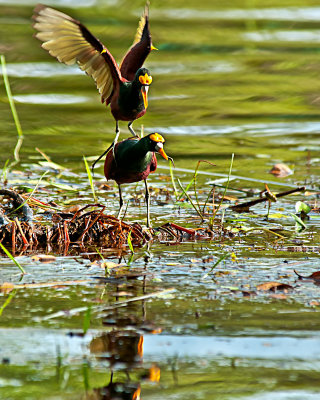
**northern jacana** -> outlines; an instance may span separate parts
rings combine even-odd
[[[141,18],[133,44],[124,57],[119,67],[108,49],[80,22],[66,14],[39,3],[35,8],[33,17],[35,21],[33,26],[36,31],[35,37],[43,42],[41,46],[61,62],[70,65],[77,63],[81,69],[93,78],[101,96],[102,103],[110,104],[111,112],[116,122],[116,133],[114,145],[117,141],[120,133],[119,121],[128,121],[128,128],[133,135],[137,136],[132,127],[133,121],[145,115],[148,104],[148,90],[152,80],[148,69],[143,68],[143,64],[151,50],[155,49],[152,43],[149,27],[148,3]]]
[[[157,161],[155,152],[159,153],[161,156],[167,160],[170,158],[166,154],[163,148],[164,139],[159,133],[152,133],[142,138],[134,137],[124,140],[116,144],[114,148],[114,155],[110,147],[110,149],[106,157],[104,167],[104,173],[107,180],[111,179],[115,180],[118,185],[120,198],[119,201],[120,207],[118,215],[118,219],[120,217],[123,205],[123,201],[121,189],[121,184],[136,182],[144,180],[145,184],[146,194],[145,194],[147,209],[147,227],[150,227],[150,199],[147,181],[147,178],[150,173],[155,171],[157,167]]]

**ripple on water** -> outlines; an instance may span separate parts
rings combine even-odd
[[[247,9],[248,8],[240,9],[229,9],[220,11],[208,10],[188,9],[190,8],[177,9],[153,10],[153,15],[173,19],[207,20],[216,19],[221,19],[236,20],[240,19],[271,20],[298,21],[319,21],[320,17],[320,7],[292,7],[282,8],[275,8]]]
[[[148,63],[148,67],[149,67],[153,74],[158,75],[175,74],[184,75],[184,74],[191,75],[205,73],[232,73],[240,70],[242,67],[234,63],[223,61],[212,61],[214,62],[198,63],[179,63],[175,62],[165,63],[167,62]]]
[[[29,62],[31,63],[7,63],[7,74],[12,77],[17,77],[26,78],[24,77],[39,78],[61,76],[65,76],[86,74],[77,67],[79,66],[69,66],[55,62],[45,62],[35,63]],[[0,76],[2,73],[0,69]]]
[[[272,32],[268,31],[254,32],[247,32],[242,35],[244,39],[257,42],[270,41],[277,41],[300,42],[315,42],[320,43],[320,30],[307,31],[301,30],[296,30],[294,31],[276,31]]]
[[[55,7],[60,6],[72,8],[87,7],[93,6],[97,4],[99,2],[96,0],[76,0],[78,1],[72,0],[51,0],[50,2],[50,6]],[[33,6],[37,3],[33,0],[0,0],[0,5],[20,6],[24,5],[29,6]],[[117,0],[105,0],[105,3],[109,4],[113,4],[117,3]]]
[[[166,134],[179,135],[211,135],[220,136],[226,134],[236,134],[238,133],[242,135],[245,133],[254,136],[269,136],[269,137],[281,135],[304,134],[314,134],[320,132],[320,121],[307,121],[305,122],[268,123],[251,124],[237,125],[238,126],[232,125],[221,125],[188,126],[153,127],[152,129],[161,132],[165,132]]]
[[[31,104],[55,104],[59,105],[66,104],[71,104],[86,103],[92,99],[89,97],[83,96],[79,96],[63,94],[56,94],[50,93],[52,94],[41,94],[19,95],[15,95],[14,100],[20,103]]]
[[[318,400],[319,398],[319,393],[314,392],[309,392],[301,390],[287,391],[269,391],[269,389],[266,393],[256,394],[255,395],[243,398],[243,400],[268,400],[272,399],[283,400]]]

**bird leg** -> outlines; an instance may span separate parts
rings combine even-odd
[[[92,175],[94,175],[94,169],[97,162],[100,161],[101,158],[110,151],[113,146],[113,142],[104,153],[97,158],[94,162],[91,167]]]
[[[117,119],[116,122],[116,135],[114,140],[112,144],[113,157],[116,162],[115,153],[115,146],[118,141],[118,139],[120,134],[119,123]]]
[[[119,203],[120,207],[119,210],[117,217],[119,220],[123,206],[123,201],[121,188],[120,184],[118,184],[119,194]]]
[[[133,121],[132,121],[128,123],[128,128],[131,134],[135,137],[139,137],[140,136],[136,134],[132,127]]]
[[[144,180],[145,184],[146,191],[145,196],[147,208],[147,228],[149,228],[151,227],[150,222],[150,196],[147,181],[146,179]]]
[[[115,145],[118,141],[118,140],[120,133],[119,123],[117,119],[116,122],[116,134],[115,138],[113,142],[114,147]]]
[[[94,162],[91,167],[92,173],[93,175],[94,169],[94,168],[97,162],[106,154],[112,149],[113,153],[113,157],[116,162],[115,155],[115,151],[114,153],[115,146],[118,140],[120,133],[119,124],[117,120],[116,122],[116,134],[115,138],[113,142],[104,153],[97,158]]]

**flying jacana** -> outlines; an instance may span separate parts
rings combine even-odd
[[[145,194],[147,209],[147,227],[150,227],[150,200],[147,182],[147,178],[150,173],[155,171],[157,167],[157,161],[155,152],[158,152],[161,156],[167,160],[170,159],[166,154],[163,148],[164,139],[159,133],[153,133],[141,138],[135,137],[124,140],[118,143],[114,147],[114,153],[110,148],[105,160],[104,169],[104,173],[107,180],[111,179],[115,180],[118,185],[120,198],[119,201],[120,207],[118,217],[119,218],[121,214],[123,203],[121,188],[121,184],[136,182],[143,180],[145,181],[146,196]]]
[[[116,133],[114,145],[117,141],[120,133],[119,126],[119,121],[128,121],[128,128],[133,135],[137,136],[132,127],[133,121],[145,115],[148,104],[148,90],[152,80],[148,69],[142,67],[144,62],[151,50],[156,49],[152,44],[149,28],[148,3],[146,6],[138,27],[134,42],[124,57],[119,67],[108,49],[80,22],[61,12],[42,4],[35,6],[33,18],[36,22],[32,25],[37,32],[34,36],[43,42],[41,46],[61,62],[70,65],[77,63],[81,69],[93,78],[101,96],[102,103],[110,104],[111,112],[116,122]]]

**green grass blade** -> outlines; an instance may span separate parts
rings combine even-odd
[[[229,186],[230,178],[232,170],[234,158],[234,153],[232,153],[232,155],[229,169],[227,181],[223,194],[223,195],[220,201],[218,206],[213,215],[211,219],[210,217],[210,226],[212,227],[215,217],[221,206],[228,188]]]
[[[197,178],[198,172],[200,165],[201,161],[198,161],[197,165],[196,166],[194,176],[193,178],[194,190],[196,202],[199,211],[201,214],[201,211],[198,197],[197,188]]]
[[[92,192],[95,203],[96,202],[98,201],[96,196],[94,186],[92,174],[89,166],[85,156],[83,156],[83,159],[85,164],[86,170],[88,177]]]
[[[205,214],[205,209],[209,200],[210,196],[211,197],[214,190],[214,187],[212,187],[208,194],[208,195],[204,203],[202,210],[202,214]]]
[[[20,205],[15,209],[8,214],[10,215],[15,212],[26,204],[33,195],[37,189],[40,183],[43,178],[49,171],[45,171],[41,176],[38,181],[36,185],[26,200]]]
[[[1,179],[4,183],[7,179],[7,177],[8,169],[9,159],[7,159],[4,165],[1,176]]]
[[[83,383],[85,391],[86,392],[88,392],[90,390],[89,375],[90,369],[89,362],[85,360],[84,359],[82,366]]]
[[[300,217],[299,218],[296,214],[289,212],[289,215],[293,218],[297,225],[298,229],[302,229],[303,230],[307,228],[305,224]]]
[[[86,312],[84,316],[83,325],[83,334],[87,334],[86,333],[90,327],[91,319],[91,305],[89,305]]]
[[[178,199],[179,193],[178,193],[174,178],[172,161],[170,160],[169,159],[170,174],[173,187],[174,191],[174,194],[176,198],[176,202]]]
[[[8,296],[4,303],[0,308],[0,318],[4,310],[11,302],[13,298],[16,294],[17,290],[15,290],[11,292]]]
[[[1,242],[0,245],[1,248],[5,253],[14,263],[20,270],[23,274],[27,274],[26,273],[22,266],[21,265],[12,255],[3,245]]]
[[[201,162],[202,163],[207,163],[213,166],[215,166],[214,164],[206,160],[199,160],[197,163],[194,174],[193,178],[194,190],[196,201],[199,212],[200,213],[201,213],[201,209],[198,197],[197,188],[197,178]],[[204,207],[202,213],[203,215],[204,213]]]
[[[12,94],[8,77],[7,72],[6,64],[4,55],[1,55],[0,58],[1,59],[2,73],[5,87],[11,110],[15,124],[19,137],[23,137],[23,134],[21,126],[18,115],[16,110],[15,105]]]
[[[189,186],[190,188],[190,184],[188,185],[186,189],[184,189],[179,179],[178,178],[178,183],[183,193],[188,199],[190,203],[193,207],[203,222],[203,217],[202,213],[201,213],[193,202],[191,198],[187,192],[188,188]],[[193,180],[192,178],[192,180],[191,183]]]
[[[205,274],[202,278],[203,279],[207,278],[212,271],[224,260],[229,257],[231,257],[231,254],[227,253],[226,253],[220,257],[214,264],[211,268],[209,272]]]
[[[188,191],[193,183],[194,177],[192,177],[191,181],[189,183],[186,188],[187,189],[182,189],[182,193],[179,196],[177,200],[178,201],[180,200],[185,193],[186,192]],[[179,184],[179,178],[178,181],[180,188],[182,188],[181,185],[181,181]]]
[[[133,254],[134,254],[134,250],[131,239],[132,231],[130,231],[127,238],[127,242],[130,250],[132,253]]]

